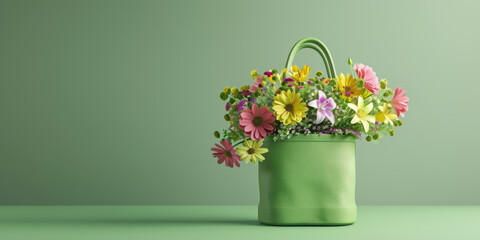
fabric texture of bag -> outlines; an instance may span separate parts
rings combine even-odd
[[[259,222],[275,225],[345,225],[355,223],[357,215],[355,200],[355,139],[351,136],[319,135],[295,136],[288,140],[274,142],[270,139],[266,139],[265,144],[270,151],[264,156],[268,159],[259,165],[259,175],[260,201],[258,209]]]

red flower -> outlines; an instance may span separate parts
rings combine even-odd
[[[240,157],[236,152],[234,148],[228,140],[222,140],[224,141],[220,141],[221,145],[217,144],[214,145],[218,148],[211,148],[211,150],[215,153],[211,154],[218,159],[218,164],[222,164],[224,161],[226,166],[233,168],[234,163],[237,167],[241,167],[238,161],[241,161]]]

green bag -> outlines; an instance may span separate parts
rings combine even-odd
[[[314,134],[293,136],[289,139],[274,142],[271,137],[265,138],[264,144],[270,151],[264,155],[266,160],[259,165],[259,178],[260,200],[258,208],[258,218],[261,223],[276,225],[345,225],[356,222],[357,211],[355,201],[355,138],[347,135]],[[311,38],[305,38],[296,43],[290,53],[286,65],[287,69],[291,69],[291,64],[296,53],[303,48],[311,48],[318,52],[325,62],[328,77],[336,77],[335,69],[329,52],[325,45],[317,39]]]

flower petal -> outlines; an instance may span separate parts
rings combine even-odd
[[[310,101],[308,104],[308,106],[312,107],[313,108],[318,108],[318,100],[312,100],[314,101]]]
[[[326,115],[326,116],[331,123],[334,124],[335,122],[335,118],[332,112],[333,111],[325,111]]]
[[[364,109],[365,114],[366,113],[370,113],[372,111],[373,107],[373,103],[368,104]]]
[[[347,105],[356,112],[357,112],[357,108],[358,110],[357,106],[351,103],[348,103]]]
[[[325,112],[321,110],[319,110],[318,112],[317,110],[317,115],[315,123],[318,124],[322,122],[323,122],[323,121],[325,118]]]
[[[366,133],[367,132],[369,131],[369,126],[368,122],[364,120],[360,120],[364,127]]]
[[[354,124],[360,121],[361,121],[359,117],[358,119],[358,116],[355,114],[351,122],[351,124]]]

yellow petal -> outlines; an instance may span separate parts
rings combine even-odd
[[[252,159],[253,162],[255,163],[257,159],[256,156],[256,154],[251,154],[253,155],[250,155]]]
[[[351,122],[353,124],[354,124],[360,121],[360,117],[359,119],[358,116],[355,114]]]
[[[254,155],[260,160],[264,160],[265,159],[262,155],[255,153]]]
[[[373,103],[368,104],[364,109],[365,114],[366,113],[370,113],[372,111],[373,107]],[[360,96],[359,98],[361,98]]]
[[[358,97],[358,102],[357,107],[358,111],[362,111],[364,107],[364,102],[362,97]]]
[[[356,112],[357,112],[357,106],[351,103],[348,103],[347,105]]]
[[[386,115],[388,116],[388,118],[392,120],[398,118],[398,116],[394,113],[390,113]]]
[[[274,106],[277,105],[281,106],[285,106],[285,103],[279,100],[275,99],[273,104]]]
[[[275,105],[271,108],[273,109],[278,112],[279,112],[279,114],[283,113],[284,110],[285,112],[285,106],[277,105]]]
[[[299,72],[301,70],[297,67],[299,66],[294,65],[293,67],[292,65],[292,70],[295,74],[295,72]]]
[[[286,121],[289,117],[290,116],[290,112],[286,111],[281,115],[281,117],[282,121]]]
[[[367,121],[363,120],[361,120],[362,123],[364,127],[366,133],[367,132],[369,131],[369,125]]]
[[[375,117],[372,115],[366,115],[362,117],[361,120],[369,121],[370,122],[375,123]]]
[[[268,149],[266,148],[260,148],[256,150],[256,153],[262,154],[268,152]]]
[[[380,112],[376,114],[375,117],[377,122],[385,122],[386,118],[385,119],[385,114],[382,112]]]

